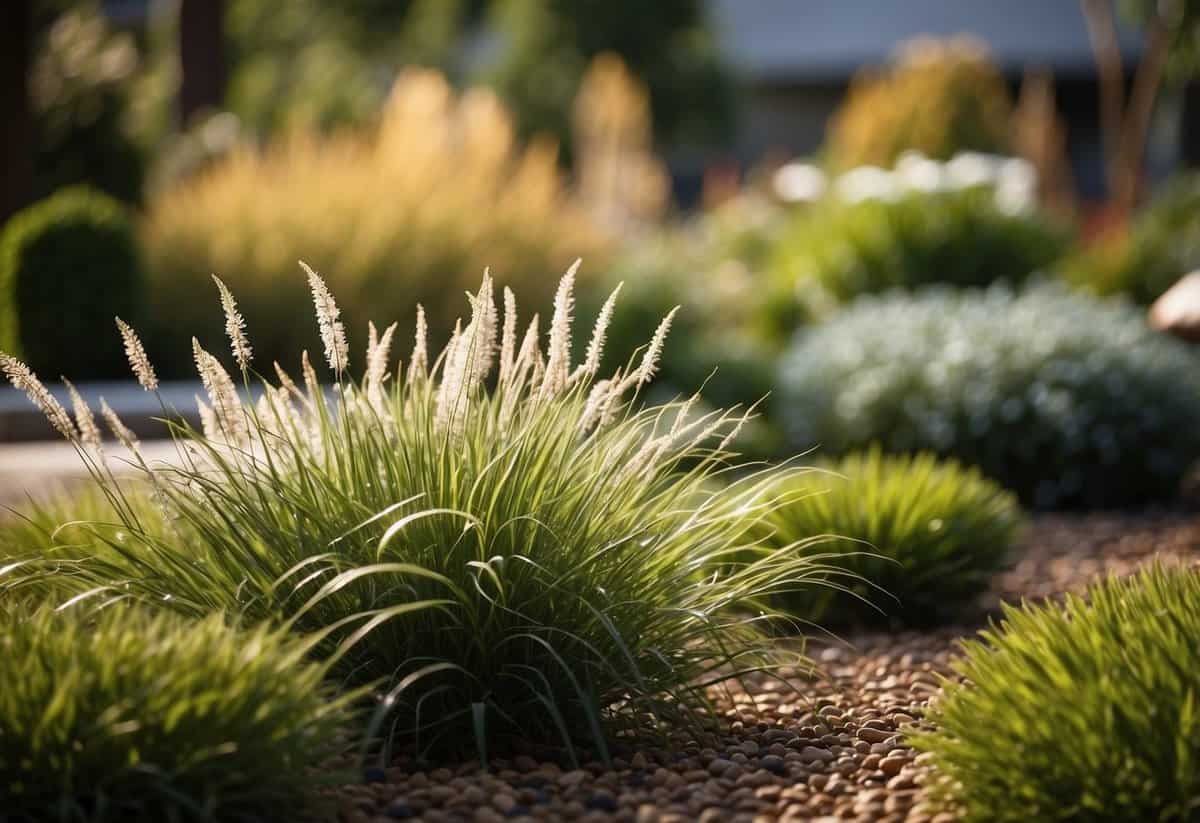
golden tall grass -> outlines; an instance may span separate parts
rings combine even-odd
[[[161,322],[151,342],[160,361],[173,360],[176,372],[188,361],[188,340],[173,328],[201,329],[201,342],[215,347],[223,329],[222,316],[210,311],[213,272],[236,292],[247,320],[257,329],[261,363],[315,344],[302,301],[297,299],[298,257],[331,274],[329,286],[339,294],[347,328],[364,328],[368,320],[409,315],[423,303],[434,338],[447,338],[464,290],[477,283],[486,264],[501,283],[513,283],[534,302],[546,302],[555,288],[543,272],[559,270],[582,253],[595,261],[602,241],[577,206],[558,168],[556,145],[540,139],[523,146],[516,139],[510,116],[492,93],[474,89],[457,97],[437,72],[413,70],[399,76],[376,129],[323,136],[296,131],[261,150],[243,147],[214,168],[160,196],[150,205],[143,232],[152,272],[152,303],[159,318],[170,317],[170,328]]]
[[[865,164],[891,167],[902,152],[912,149],[935,159],[946,160],[961,150],[1005,153],[1008,149],[1012,106],[1006,84],[984,43],[966,35],[945,39],[919,38],[902,45],[892,63],[882,72],[868,68],[855,77],[845,101],[831,121],[826,140],[830,158],[843,169]]]

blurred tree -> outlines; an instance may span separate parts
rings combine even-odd
[[[1118,43],[1112,0],[1081,0],[1097,63],[1100,80],[1101,123],[1104,134],[1108,187],[1113,209],[1121,223],[1132,210],[1140,194],[1143,158],[1151,118],[1159,92],[1165,78],[1182,81],[1195,77],[1200,66],[1200,3],[1195,0],[1121,0],[1121,10],[1144,31],[1145,44],[1142,57],[1135,70],[1128,98],[1125,92],[1125,71]]]
[[[128,113],[132,89],[140,63],[139,49],[131,32],[114,31],[95,0],[41,0],[34,5],[34,56],[26,76],[35,123],[34,196],[41,197],[71,183],[88,183],[126,202],[137,202],[141,196],[145,162],[144,149],[134,132]]]
[[[439,68],[451,74],[462,29],[483,9],[483,0],[346,0],[335,4],[316,0],[290,0],[285,5],[269,0],[227,0],[225,30],[229,52],[229,81],[227,105],[248,129],[261,134],[294,126],[326,127],[366,121],[376,116],[400,67],[414,64]]]
[[[617,54],[648,87],[657,140],[668,144],[705,143],[726,137],[732,125],[733,100],[730,76],[720,58],[714,37],[705,24],[704,5],[700,0],[660,0],[651,4],[634,0],[494,0],[492,17],[503,41],[501,54],[485,73],[517,114],[523,134],[544,131],[556,135],[564,146],[569,146],[571,106],[591,59],[606,51]]]
[[[1200,71],[1200,3],[1195,0],[1120,0],[1122,11],[1127,18],[1148,31],[1155,26],[1163,26],[1167,61],[1166,66],[1168,79],[1174,81],[1185,81],[1195,78]]]
[[[0,131],[0,224],[30,201],[32,194],[33,170],[33,122],[27,86],[33,31],[33,0],[8,0],[0,5],[0,109],[4,114],[5,126]]]

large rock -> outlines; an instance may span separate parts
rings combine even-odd
[[[1190,342],[1200,342],[1200,271],[1195,271],[1184,276],[1154,302],[1149,311],[1149,322],[1153,328],[1166,332]]]

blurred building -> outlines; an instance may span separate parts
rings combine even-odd
[[[915,37],[970,34],[986,43],[1015,94],[1026,68],[1047,69],[1054,75],[1058,111],[1065,124],[1072,172],[1084,198],[1101,194],[1103,179],[1096,65],[1079,0],[772,0],[710,0],[710,14],[724,48],[746,88],[735,150],[738,161],[746,165],[773,154],[807,155],[816,151],[822,142],[826,122],[841,100],[852,77],[861,67],[884,64],[898,45]],[[1174,128],[1159,128],[1153,133],[1147,155],[1151,170],[1174,163]],[[1127,73],[1141,56],[1141,42],[1137,32],[1124,27],[1118,34]],[[1160,124],[1171,116],[1169,100],[1160,106]]]

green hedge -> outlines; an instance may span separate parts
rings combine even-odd
[[[145,286],[145,276],[130,215],[123,206],[108,196],[83,187],[69,187],[11,217],[0,233],[0,349],[20,357],[36,370],[53,378],[65,373],[81,379],[123,376],[127,370],[120,342],[112,333],[114,315],[133,321],[141,310]]]
[[[780,334],[788,334],[805,316],[823,314],[859,296],[895,288],[910,289],[938,282],[956,286],[985,286],[1000,280],[1015,284],[1056,261],[1066,249],[1067,234],[1041,214],[1002,209],[992,188],[982,186],[933,192],[908,190],[883,199],[872,198],[849,202],[831,195],[810,210],[799,212],[790,226],[782,232],[767,265],[771,298],[768,325]]]

